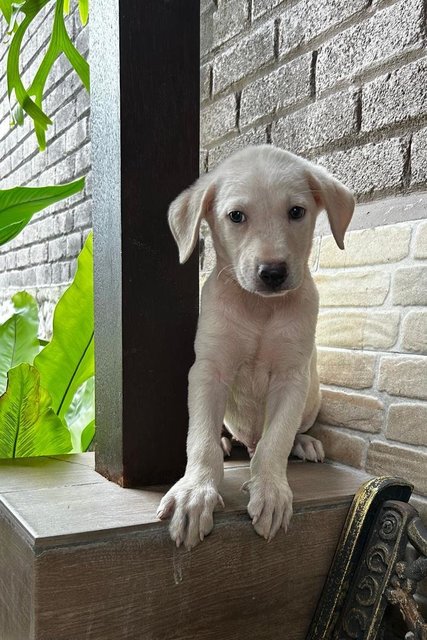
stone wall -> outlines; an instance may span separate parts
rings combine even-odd
[[[24,289],[36,296],[41,310],[41,336],[46,337],[50,332],[53,307],[73,276],[77,256],[87,233],[91,226],[89,108],[89,97],[77,75],[63,55],[58,59],[47,82],[44,103],[45,111],[55,123],[47,131],[47,150],[40,153],[30,119],[26,118],[22,127],[11,127],[5,75],[7,47],[6,22],[0,17],[0,188],[4,189],[16,186],[38,186],[68,182],[84,175],[88,175],[85,190],[72,198],[50,207],[38,214],[18,237],[0,248],[0,323],[10,312],[10,297],[16,292]],[[27,85],[33,77],[41,60],[41,52],[45,51],[53,17],[53,5],[43,10],[24,42],[23,48],[24,78]],[[88,27],[81,27],[78,13],[76,9],[65,19],[69,33],[82,55],[88,55]]]
[[[325,395],[315,432],[323,439],[328,457],[379,474],[400,475],[414,482],[418,505],[427,513],[427,313],[425,309],[427,286],[427,197],[427,60],[425,46],[425,3],[421,0],[222,0],[202,3],[202,168],[210,169],[234,150],[253,143],[272,143],[320,163],[356,192],[358,204],[343,253],[336,248],[323,213],[319,220],[310,264],[320,291],[321,308],[317,335],[320,374]],[[204,278],[214,262],[208,235],[202,264]]]

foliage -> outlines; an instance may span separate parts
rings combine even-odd
[[[43,93],[48,76],[57,58],[63,53],[76,71],[85,87],[89,91],[89,66],[70,40],[64,21],[64,13],[68,13],[70,8],[70,0],[0,0],[0,11],[7,22],[10,39],[6,70],[7,88],[12,117],[12,124],[23,124],[24,111],[33,121],[40,149],[45,149],[46,145],[45,131],[52,121],[42,109]],[[74,182],[62,185],[33,188],[19,187],[0,191],[0,245],[14,238],[31,219],[32,215],[44,208],[76,193],[84,188],[84,178]],[[25,89],[21,74],[21,49],[24,37],[28,29],[44,7],[55,5],[53,24],[47,48],[29,87]],[[86,25],[89,9],[88,0],[78,0],[81,22]],[[14,100],[19,104],[12,112]]]
[[[77,271],[73,282],[60,299],[55,309],[53,320],[53,334],[50,342],[35,359],[34,364],[40,373],[42,386],[50,391],[52,399],[52,406],[57,414],[64,418],[79,387],[87,380],[94,375],[94,338],[93,283],[93,251],[92,234],[90,234],[78,259]]]
[[[0,0],[0,10],[7,22],[10,39],[6,71],[8,96],[11,107],[12,119],[13,124],[22,124],[24,111],[33,121],[39,146],[42,151],[46,146],[46,129],[53,122],[42,108],[43,93],[48,76],[57,58],[63,53],[79,76],[85,88],[89,91],[89,65],[76,48],[69,37],[64,20],[64,12],[69,11],[69,0],[64,4],[64,0],[25,0],[18,2],[11,0]],[[53,2],[55,3],[54,17],[52,31],[47,49],[28,89],[25,88],[20,71],[20,58],[23,39],[28,29],[43,8]],[[82,24],[86,23],[88,16],[88,0],[79,0],[79,7]],[[18,107],[12,111],[12,107],[16,100]]]
[[[92,238],[90,234],[80,255],[75,279],[59,301],[55,311],[52,341],[47,343],[38,338],[38,313],[36,303],[28,293],[22,292],[13,297],[15,312],[0,328],[0,457],[12,457],[59,454],[87,450],[93,438],[95,426],[94,411],[93,286]],[[33,121],[40,151],[46,148],[46,129],[53,122],[44,111],[42,103],[45,84],[55,62],[61,54],[65,55],[79,76],[84,86],[89,90],[89,66],[72,43],[65,26],[64,14],[69,12],[71,0],[0,0],[0,11],[8,23],[9,45],[6,74],[8,95],[12,116],[12,124],[22,124],[25,112]],[[20,187],[0,191],[0,245],[14,238],[28,223],[36,212],[83,189],[84,178],[65,185],[34,188]],[[26,88],[21,75],[21,48],[27,31],[45,6],[54,6],[53,26],[47,47],[30,85]],[[88,17],[88,0],[78,0],[81,23],[86,24]]]
[[[34,455],[49,455],[82,451],[87,449],[94,436],[94,405],[93,294],[93,261],[92,234],[90,234],[79,257],[77,271],[74,279],[57,304],[54,315],[52,340],[40,349],[40,342],[37,337],[38,320],[36,303],[27,292],[22,292],[12,297],[16,313],[0,327],[0,379],[3,385],[0,398],[0,457],[14,457]],[[8,386],[4,391],[6,377]]]
[[[94,377],[92,376],[77,390],[69,407],[65,415],[65,420],[71,433],[73,449],[73,452],[86,451],[90,445],[95,435],[95,417],[94,394]]]
[[[0,457],[5,458],[44,455],[52,455],[69,452],[71,447],[71,440],[70,433],[61,419],[56,415],[51,406],[49,393],[40,386],[40,377],[37,369],[27,363],[22,363],[8,372],[8,384],[6,392],[0,397],[0,427],[1,431],[0,446]]]
[[[4,190],[0,190],[0,245],[14,238],[28,223],[35,213],[50,205],[75,194],[83,189],[85,182],[84,177],[73,182],[57,186],[35,187],[16,187]]]
[[[7,372],[19,364],[25,362],[33,362],[34,358],[40,350],[40,346],[37,337],[39,322],[37,305],[32,296],[25,292],[20,292],[13,296],[12,301],[15,308],[15,313],[2,325],[0,325],[0,394],[3,394],[7,385]]]

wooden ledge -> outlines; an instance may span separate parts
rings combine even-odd
[[[294,493],[294,514],[287,534],[280,532],[270,544],[255,534],[246,512],[248,496],[240,491],[241,484],[249,478],[248,462],[227,462],[222,492],[227,508],[215,514],[215,531],[194,550],[176,549],[168,534],[167,524],[156,519],[156,509],[166,487],[143,489],[123,489],[95,473],[91,453],[66,457],[0,461],[0,638],[10,640],[159,640],[242,640],[250,636],[260,640],[271,640],[281,637],[291,640],[303,640],[306,636],[354,495],[367,476],[356,470],[336,465],[293,462],[289,463],[289,481]]]
[[[0,513],[18,526],[28,542],[38,548],[60,544],[67,544],[104,538],[119,533],[155,527],[163,528],[168,525],[156,519],[156,511],[161,498],[167,490],[166,486],[143,489],[124,489],[104,478],[94,471],[94,454],[88,453],[66,456],[28,459],[0,460]],[[294,512],[342,504],[349,504],[359,486],[367,479],[367,475],[351,468],[329,464],[315,464],[290,461],[289,466],[289,481],[294,494]],[[226,461],[225,466],[225,476],[221,490],[225,503],[225,510],[217,513],[215,518],[220,519],[232,514],[246,517],[246,505],[249,497],[241,491],[242,484],[249,479],[249,463],[245,461]]]

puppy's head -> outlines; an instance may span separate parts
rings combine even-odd
[[[168,216],[171,229],[179,249],[181,264],[188,259],[196,245],[201,219],[206,218],[211,230],[219,268],[223,269],[247,291],[264,296],[281,295],[301,285],[310,251],[316,217],[320,210],[326,210],[333,235],[339,247],[344,248],[343,239],[354,210],[354,198],[346,187],[320,167],[290,153],[268,145],[262,145],[247,148],[234,154],[211,172],[200,177],[193,186],[182,193],[170,206]]]

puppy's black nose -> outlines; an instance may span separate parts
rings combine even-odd
[[[279,263],[271,263],[261,264],[258,269],[258,275],[265,285],[272,289],[276,289],[282,285],[286,278],[288,274],[287,267],[286,263],[281,262]]]

